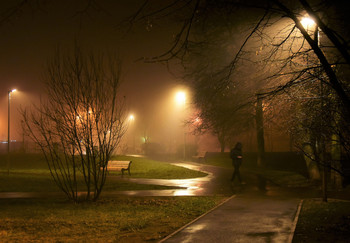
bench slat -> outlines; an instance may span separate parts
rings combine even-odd
[[[130,176],[130,166],[132,162],[133,161],[119,161],[113,160],[115,161],[108,161],[107,168],[106,166],[107,171],[113,170],[114,171],[121,171],[124,176],[124,171],[127,170]]]

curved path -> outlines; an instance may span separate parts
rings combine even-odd
[[[200,164],[183,162],[185,163],[175,163],[175,165],[182,166],[190,169],[202,171],[209,174],[207,176],[199,178],[170,180],[158,179],[146,179],[122,178],[120,179],[138,183],[185,187],[187,189],[161,190],[137,191],[106,192],[102,193],[100,197],[111,197],[120,195],[139,196],[191,196],[214,195],[227,195],[238,194],[232,196],[222,204],[205,214],[196,219],[162,240],[160,242],[271,242],[291,243],[300,207],[299,199],[292,197],[286,197],[286,195],[275,187],[268,187],[268,191],[263,190],[259,192],[259,178],[253,175],[243,174],[243,178],[248,182],[243,186],[232,186],[230,182],[231,174],[233,169],[224,168]],[[45,197],[63,195],[56,193],[0,193],[0,198],[6,198]],[[244,192],[237,194],[237,192]]]
[[[242,187],[243,186],[232,186],[230,179],[234,168],[225,168],[191,162],[180,162],[176,163],[171,163],[171,164],[188,168],[194,170],[202,171],[208,174],[207,176],[203,177],[187,179],[154,179],[132,178],[125,177],[118,180],[128,181],[141,184],[148,184],[169,186],[182,187],[183,189],[148,190],[124,191],[114,191],[116,192],[106,191],[102,192],[101,197],[114,197],[119,195],[138,196],[204,196],[219,195],[230,196],[233,194],[237,194],[243,190],[245,194],[258,192],[267,195],[278,195],[282,196],[286,193],[290,193],[290,190],[287,191],[281,190],[279,188],[268,185],[265,190],[259,192],[259,178],[253,175],[242,173],[242,177],[248,183]],[[0,192],[0,198],[36,198],[59,197],[66,197],[62,192]],[[308,191],[304,191],[304,193],[309,193]],[[81,195],[85,194],[81,191]]]
[[[205,177],[179,180],[139,179],[131,178],[127,180],[137,183],[156,184],[161,185],[186,187],[186,189],[128,192],[123,192],[129,195],[156,196],[178,196],[191,195],[195,196],[210,195],[227,195],[237,194],[230,197],[222,204],[176,231],[160,241],[170,243],[177,242],[272,242],[291,243],[293,238],[296,223],[300,209],[300,199],[296,198],[291,194],[274,186],[266,185],[262,178],[251,174],[243,174],[242,177],[248,183],[243,186],[232,186],[230,180],[233,169],[187,162],[185,163],[175,163],[175,165],[182,166],[194,170],[198,170],[209,174]]]
[[[208,174],[207,176],[203,177],[187,179],[153,179],[131,178],[120,178],[123,180],[141,184],[148,184],[169,186],[184,187],[185,189],[150,190],[134,191],[127,191],[115,192],[115,194],[133,195],[142,196],[193,196],[216,195],[231,195],[232,193],[230,182],[230,178],[233,170],[215,166],[199,164],[200,163],[186,162],[181,163],[172,163],[173,165],[180,166],[193,170],[197,170]],[[102,196],[108,194],[112,194],[106,191],[106,194],[102,194]]]
[[[148,190],[126,191],[118,191],[112,192],[106,191],[102,192],[101,197],[112,197],[120,195],[137,196],[193,196],[216,195],[232,195],[232,192],[229,179],[233,171],[230,169],[190,162],[172,163],[171,164],[188,168],[194,170],[198,170],[208,174],[207,176],[203,177],[187,179],[154,179],[132,178],[125,177],[119,179],[141,184],[148,184],[169,186],[182,187],[185,189]],[[62,192],[0,192],[0,198],[34,198],[57,197],[66,197]],[[80,193],[84,195],[84,192]]]

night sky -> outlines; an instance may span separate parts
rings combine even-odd
[[[171,44],[172,39],[176,30],[176,26],[156,25],[150,30],[141,23],[128,31],[127,24],[122,21],[135,12],[143,1],[97,1],[101,5],[96,9],[90,8],[80,13],[87,1],[46,1],[46,5],[38,1],[40,5],[33,4],[25,7],[0,25],[0,83],[1,87],[0,100],[0,140],[7,140],[7,92],[15,87],[19,91],[12,95],[11,106],[11,139],[21,140],[20,118],[18,110],[38,101],[43,89],[40,80],[45,69],[45,64],[48,59],[53,56],[55,49],[58,45],[61,49],[72,48],[75,40],[87,51],[93,50],[106,52],[115,51],[121,58],[123,62],[123,81],[121,94],[126,96],[130,112],[135,114],[135,132],[137,136],[147,130],[155,140],[159,140],[170,126],[180,128],[179,122],[182,117],[176,117],[177,110],[173,106],[173,95],[179,84],[175,77],[168,73],[166,67],[160,64],[146,64],[141,61],[134,62],[141,57],[158,55],[165,51]],[[9,1],[0,2],[3,12],[21,1]]]

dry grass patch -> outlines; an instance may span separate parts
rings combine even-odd
[[[2,206],[0,209],[0,235],[3,242],[117,242],[155,242],[171,233],[178,228],[192,220],[212,208],[225,198],[222,197],[123,197],[119,197],[114,199],[106,199],[93,203],[84,203],[75,205],[69,202],[63,201],[44,200],[34,199],[15,199],[11,200],[7,199],[1,201]]]

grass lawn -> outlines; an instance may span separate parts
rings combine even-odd
[[[121,160],[132,160],[131,169],[131,177],[136,178],[142,178],[165,179],[184,179],[207,176],[207,174],[198,171],[194,171],[186,168],[173,165],[163,162],[155,161],[150,159],[144,158],[125,156],[116,156],[112,159]],[[120,172],[111,172],[114,173],[120,174]]]
[[[10,169],[10,173],[8,176],[7,172],[6,155],[0,155],[0,192],[15,192],[20,191],[25,192],[36,191],[34,192],[60,191],[52,179],[45,161],[41,155],[37,154],[11,154]],[[205,176],[206,174],[201,172],[195,171],[185,168],[172,165],[166,163],[143,158],[121,156],[117,156],[112,159],[125,160],[132,160],[130,177],[135,178],[175,179],[185,179]],[[121,172],[113,172],[115,171],[109,173],[104,189],[106,191],[137,190],[170,189],[175,187],[170,187],[154,185],[144,185],[118,180],[121,176]],[[125,177],[129,177],[127,174]]]
[[[343,201],[330,199],[328,203],[323,202],[319,199],[308,199],[304,201],[294,235],[293,243],[306,242],[350,242],[350,201]]]
[[[224,199],[223,197],[126,197],[120,197],[113,199],[103,199],[94,203],[90,202],[76,205],[66,201],[54,199],[45,200],[39,199],[6,199],[0,200],[1,205],[0,210],[0,234],[1,242],[156,242],[163,238],[182,226],[214,207]]]
[[[40,199],[0,199],[0,236],[1,242],[156,242],[168,235],[180,227],[206,212],[222,201],[225,197],[132,197],[120,196],[115,198],[101,199],[97,202],[89,202],[74,204],[70,201],[56,198]],[[52,180],[45,162],[42,157],[36,154],[11,154],[10,175],[7,174],[6,155],[0,155],[0,192],[11,191],[33,191],[37,192],[58,191],[58,189]],[[165,163],[142,158],[124,157],[119,156],[114,159],[125,160],[132,160],[131,171],[131,177],[140,178],[181,179],[205,176],[206,174]],[[110,172],[104,190],[106,191],[127,190],[160,189],[175,188],[155,185],[143,185],[117,180],[121,177],[120,172]]]

